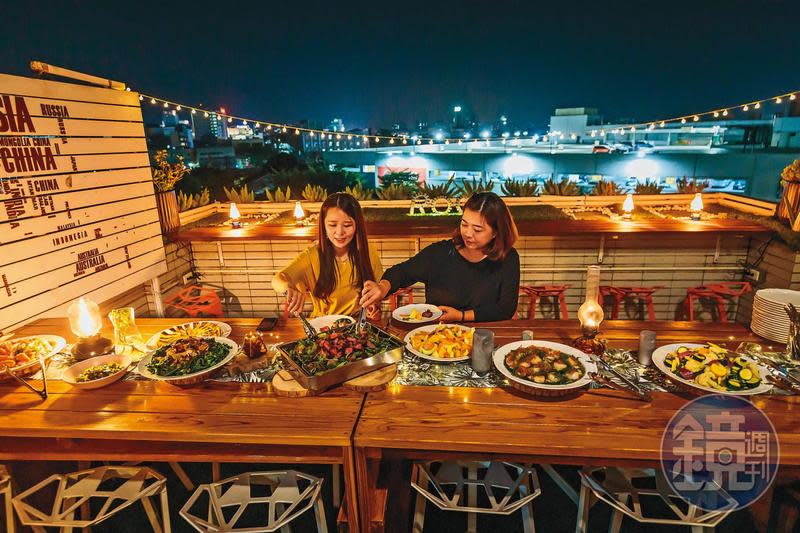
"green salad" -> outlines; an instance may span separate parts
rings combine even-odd
[[[378,354],[396,347],[396,343],[391,339],[367,330],[361,333],[334,330],[320,333],[314,338],[308,338],[298,341],[289,353],[308,375],[317,375],[352,362]]]
[[[207,369],[219,363],[229,354],[230,347],[211,338],[201,338],[191,337],[178,340],[155,351],[150,361],[146,366],[149,371],[156,375],[164,377],[188,375]]]

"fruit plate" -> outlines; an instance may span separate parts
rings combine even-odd
[[[152,350],[159,348],[181,338],[192,337],[229,337],[232,331],[231,325],[223,322],[208,320],[199,320],[185,323],[165,329],[151,336],[147,343],[147,347]]]
[[[168,382],[177,385],[192,385],[208,379],[213,372],[230,362],[239,350],[239,346],[233,340],[223,337],[208,337],[220,343],[225,344],[228,348],[228,353],[222,360],[208,368],[189,374],[174,376],[160,376],[150,371],[147,367],[153,357],[155,350],[142,358],[137,367],[138,372],[144,377],[149,379]]]
[[[498,371],[510,381],[528,388],[551,392],[555,394],[567,394],[586,387],[593,381],[592,374],[599,372],[596,364],[587,354],[573,347],[554,342],[539,340],[524,340],[510,343],[499,347],[493,355],[493,362]],[[584,368],[584,374],[578,379],[570,383],[557,385],[552,385],[544,383],[538,383],[515,375],[505,364],[505,358],[510,352],[519,348],[532,347],[531,346],[555,350],[575,357]]]
[[[458,324],[431,324],[433,325],[422,326],[408,332],[404,338],[404,342],[407,350],[411,353],[421,358],[439,363],[451,363],[465,361],[471,359],[472,343],[471,334],[475,329]],[[468,342],[470,346],[469,352],[465,356],[449,357],[442,357],[438,356],[433,353],[425,353],[419,349],[415,348],[412,343],[412,338],[421,333],[430,333],[442,328],[455,328],[461,330],[465,334],[471,335]],[[447,344],[453,344],[452,342],[444,341]]]
[[[79,389],[89,390],[107,386],[121,379],[129,371],[129,367],[131,363],[131,356],[123,354],[110,354],[90,358],[75,364],[66,369],[62,374],[62,380]],[[95,380],[80,382],[77,380],[81,373],[90,368],[95,366],[113,363],[119,364],[122,368],[121,370],[109,375]]]
[[[392,311],[392,318],[399,322],[409,324],[415,324],[426,323],[435,321],[442,316],[443,312],[436,306],[429,304],[410,304],[398,308]],[[413,319],[409,317],[414,311],[421,316],[417,319]],[[431,316],[422,316],[427,313]]]
[[[15,343],[31,341],[39,339],[44,341],[50,344],[51,348],[47,353],[42,354],[41,360],[45,366],[50,358],[61,351],[66,347],[66,340],[60,336],[50,335],[36,335],[17,338],[12,338],[4,342],[15,344]],[[8,374],[13,374],[19,377],[24,377],[33,374],[39,370],[44,368],[40,365],[40,361],[38,358],[32,361],[12,367],[6,373],[0,365],[0,381],[8,379],[14,379]]]
[[[729,395],[744,396],[762,394],[768,392],[772,389],[772,385],[766,381],[766,377],[770,375],[768,369],[751,358],[743,355],[741,357],[749,362],[753,363],[758,369],[762,382],[758,386],[751,389],[733,391],[719,390],[711,387],[700,385],[696,381],[686,379],[673,373],[669,367],[665,364],[665,359],[667,355],[681,347],[692,349],[706,346],[706,344],[688,343],[676,343],[659,347],[653,352],[652,357],[653,364],[668,378],[682,386],[702,392]]]

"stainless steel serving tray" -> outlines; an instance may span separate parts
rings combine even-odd
[[[365,327],[369,328],[370,332],[378,335],[391,341],[393,348],[377,354],[316,375],[309,375],[290,355],[299,340],[279,344],[277,347],[286,363],[286,368],[290,373],[304,388],[314,391],[324,390],[354,378],[395,363],[401,360],[405,344],[399,339],[371,323],[367,323]],[[345,331],[351,329],[353,325],[347,325],[330,331]]]

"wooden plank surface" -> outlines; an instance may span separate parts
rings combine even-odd
[[[459,452],[484,452],[520,456],[563,457],[579,464],[626,462],[656,463],[659,459],[661,434],[672,415],[693,397],[687,394],[656,393],[651,403],[637,401],[624,393],[602,389],[567,398],[545,400],[528,397],[511,389],[492,389],[396,386],[380,392],[368,393],[356,433],[355,444],[360,447]],[[768,344],[737,323],[607,321],[601,325],[601,334],[611,348],[633,348],[638,346],[639,330],[646,329],[657,331],[658,346],[674,342],[713,341],[735,347],[744,340]],[[779,434],[782,464],[800,465],[800,436],[796,432],[800,398],[785,396],[755,398],[754,403],[768,414]],[[494,330],[498,345],[520,339],[522,329],[533,329],[534,338],[568,343],[579,334],[577,321],[510,321],[484,325]]]
[[[208,382],[192,387],[183,388],[152,381],[119,382],[105,388],[91,391],[81,391],[59,381],[50,380],[48,400],[43,401],[26,389],[7,383],[0,383],[0,436],[34,438],[102,439],[108,440],[189,442],[295,445],[348,446],[364,394],[340,388],[312,398],[289,399],[276,396],[268,384],[247,384]],[[42,319],[22,328],[17,335],[33,334],[44,331],[72,338],[66,319]],[[137,319],[141,333],[147,336],[185,320],[165,319]],[[232,338],[238,341],[260,321],[253,319],[226,319],[233,327]],[[275,332],[278,337],[302,331],[292,325]],[[105,321],[105,333],[111,334],[109,323]]]
[[[608,220],[561,220],[519,221],[517,224],[520,236],[583,235],[654,233],[666,235],[707,233],[743,235],[769,233],[768,229],[754,222],[734,219],[722,219],[694,222],[675,220],[652,219],[628,222],[619,222]],[[180,230],[177,240],[189,242],[240,240],[295,240],[299,238],[316,238],[316,226],[307,227],[262,225],[235,229],[224,227],[199,227]],[[368,223],[368,233],[374,237],[407,237],[411,235],[422,238],[440,237],[445,238],[451,236],[456,223],[432,222],[414,219],[404,223]]]

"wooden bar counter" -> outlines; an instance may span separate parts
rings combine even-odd
[[[362,523],[376,531],[383,530],[386,502],[398,506],[391,516],[405,518],[404,499],[408,497],[406,487],[400,486],[391,498],[387,492],[408,482],[403,476],[388,482],[378,479],[379,461],[454,459],[495,459],[552,464],[634,466],[659,466],[662,433],[674,413],[695,396],[665,392],[654,393],[652,403],[638,401],[626,393],[605,389],[596,389],[571,397],[548,399],[532,398],[509,388],[480,388],[391,386],[385,391],[368,393],[354,437]],[[602,324],[602,337],[607,339],[609,348],[637,348],[639,331],[645,329],[657,331],[658,345],[685,341],[727,343],[734,349],[742,340],[765,343],[740,324],[730,323],[608,321]],[[800,396],[771,396],[755,398],[754,403],[769,416],[778,434],[781,453],[780,466],[800,467],[800,435],[797,431],[800,412]],[[483,325],[494,330],[498,346],[519,339],[523,330],[532,328],[535,338],[567,343],[579,334],[578,321],[513,321]]]
[[[123,381],[97,390],[79,391],[60,381],[49,380],[46,400],[13,381],[0,382],[0,460],[69,460],[223,462],[343,464],[344,483],[350,522],[358,532],[352,441],[352,436],[364,395],[342,388],[309,398],[286,398],[275,396],[269,384],[248,384],[207,381],[200,385],[184,388],[151,381]],[[48,333],[61,335],[70,342],[74,340],[64,319],[43,319],[35,322],[17,332],[17,336]],[[145,338],[161,330],[190,319],[137,319],[138,326]],[[225,319],[233,328],[232,339],[240,343],[244,333],[256,329],[259,319]],[[300,336],[302,329],[291,323],[274,331],[279,340]]]

